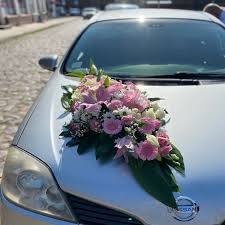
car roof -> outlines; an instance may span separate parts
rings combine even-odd
[[[102,21],[112,20],[125,19],[137,19],[141,18],[164,19],[189,19],[194,20],[213,21],[218,23],[220,22],[216,18],[209,14],[201,11],[186,10],[168,9],[130,9],[126,10],[123,10],[105,11],[98,14],[90,21],[92,23]]]

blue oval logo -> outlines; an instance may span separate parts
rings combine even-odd
[[[191,198],[185,196],[181,196],[176,199],[178,210],[174,210],[174,209],[171,211],[173,215],[173,217],[177,220],[182,221],[184,222],[189,221],[195,218],[199,211],[199,207],[196,202],[191,199]]]

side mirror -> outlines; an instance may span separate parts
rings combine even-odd
[[[57,67],[58,56],[56,55],[51,55],[53,56],[45,57],[44,57],[39,60],[39,64],[42,68],[50,71],[54,71]]]

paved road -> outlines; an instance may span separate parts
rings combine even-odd
[[[81,18],[75,18],[74,21],[46,30],[28,35],[0,44],[0,176],[1,178],[2,171],[8,148],[18,127],[29,108],[30,107],[49,78],[50,73],[41,69],[38,65],[38,59],[43,56],[54,54],[63,55],[77,33],[85,23]]]

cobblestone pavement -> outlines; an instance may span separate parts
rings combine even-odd
[[[49,78],[50,73],[41,69],[38,65],[38,59],[44,56],[54,54],[63,55],[71,43],[77,33],[85,23],[81,18],[75,18],[74,21],[46,30],[31,34],[15,39],[0,44],[0,179],[1,177],[2,171],[8,148],[19,125],[28,110]]]

